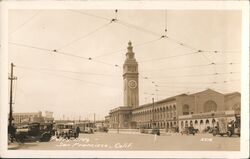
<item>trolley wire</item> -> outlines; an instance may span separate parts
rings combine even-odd
[[[100,60],[96,60],[90,57],[85,57],[81,56],[66,52],[59,51],[51,49],[43,48],[29,45],[16,43],[12,42],[9,42],[9,44],[23,47],[34,49],[40,50],[56,54],[59,54],[72,57],[76,58],[80,58],[85,60],[88,61],[92,61],[98,63],[104,64],[110,66],[121,67],[117,64],[113,64],[105,62]]]
[[[198,68],[210,66],[217,65],[215,66],[222,65],[229,65],[233,66],[231,65],[237,65],[241,63],[235,63],[231,62],[227,63],[215,63],[213,62],[209,64],[197,65],[191,65],[176,67],[172,67],[162,68],[151,70],[142,70],[139,72],[152,72],[166,70],[172,70],[185,69],[194,68]]]
[[[133,45],[133,48],[141,47],[142,46],[153,43],[157,41],[161,40],[161,38],[156,38],[158,39],[155,39],[141,43],[140,43]],[[121,50],[114,51],[107,53],[106,53],[93,57],[94,59],[101,58],[102,57],[111,55],[119,52],[126,51],[126,49],[119,49]]]
[[[224,73],[219,73],[205,74],[199,74],[187,75],[173,76],[166,76],[162,77],[150,78],[153,79],[164,79],[169,78],[184,77],[196,77],[209,76],[213,76],[226,75],[230,75],[239,73],[241,72],[228,72]]]
[[[180,57],[194,54],[195,54],[199,53],[197,51],[195,52],[187,53],[178,55],[163,57],[157,58],[146,60],[139,61],[138,63],[143,63],[147,62],[158,61],[172,58]]]
[[[67,11],[73,12],[87,16],[95,17],[96,18],[108,21],[110,21],[110,18],[108,18],[96,15],[84,12],[75,10],[69,10]]]
[[[76,42],[86,38],[97,32],[106,27],[110,25],[112,22],[108,22],[110,23],[105,23],[105,24],[100,26],[86,34],[83,35],[71,41],[57,49],[58,50],[60,50],[69,46]]]
[[[85,80],[79,78],[75,78],[67,76],[61,74],[57,74],[49,72],[37,71],[39,70],[31,69],[25,69],[31,71],[38,73],[36,72],[40,73],[54,76],[61,77],[68,79],[79,81],[86,83],[100,86],[104,87],[108,87],[118,89],[113,86],[101,83],[94,82]],[[21,68],[20,66],[19,68]]]
[[[33,19],[41,13],[41,11],[38,11],[35,13],[25,21],[21,24],[14,30],[9,33],[9,36],[13,35],[15,33],[20,29],[27,24]]]
[[[43,71],[58,72],[71,73],[75,74],[86,75],[103,76],[113,77],[117,77],[120,75],[110,74],[94,73],[88,72],[82,72],[76,71],[66,70],[58,69],[42,68],[38,68],[23,66],[18,65],[18,67],[16,64],[17,69],[18,68],[33,70],[39,70]]]

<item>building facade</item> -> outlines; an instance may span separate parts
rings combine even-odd
[[[156,127],[168,130],[179,129],[183,128],[187,124],[196,124],[195,126],[201,130],[205,128],[205,124],[212,126],[212,125],[217,119],[219,117],[225,116],[230,118],[236,114],[240,114],[240,103],[241,97],[240,93],[236,92],[228,94],[223,94],[219,92],[209,89],[199,92],[192,94],[182,94],[164,99],[162,100],[146,104],[139,106],[138,75],[139,75],[138,66],[137,62],[136,62],[132,47],[131,42],[129,42],[128,51],[126,55],[126,59],[123,67],[124,73],[123,72],[124,88],[124,106],[122,106],[112,109],[107,117],[109,126],[111,128],[151,128]],[[203,125],[201,124],[206,123]]]
[[[43,116],[41,111],[37,111],[39,112],[31,112],[17,113],[13,113],[14,123],[17,124],[33,122],[53,122],[54,120],[53,116],[53,112],[49,112],[47,111],[45,112],[45,116]]]

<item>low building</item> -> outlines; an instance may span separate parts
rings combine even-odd
[[[13,113],[14,123],[15,124],[25,123],[34,122],[53,122],[54,118],[53,119],[53,114],[51,111],[49,116],[48,117],[46,113],[45,116],[42,116],[42,112],[40,111],[37,112],[29,112],[17,113]]]
[[[168,98],[152,103],[145,104],[135,108],[129,107],[118,107],[110,111],[110,117],[109,124],[111,128],[152,128],[154,124],[156,127],[169,130],[179,128],[183,128],[187,122],[190,126],[190,122],[194,124],[198,124],[199,130],[203,129],[208,125],[212,126],[211,124],[216,121],[218,117],[227,115],[226,116],[230,117],[240,113],[240,93],[236,92],[228,94],[222,94],[211,89],[207,89],[207,90],[200,92],[192,94],[183,94]]]

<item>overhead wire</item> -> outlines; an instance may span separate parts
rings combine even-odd
[[[151,70],[142,70],[139,72],[152,72],[166,70],[173,70],[182,69],[197,68],[205,67],[209,66],[218,65],[229,65],[233,66],[231,65],[237,65],[241,63],[236,63],[230,62],[228,63],[215,63],[205,64],[195,65],[191,65],[176,67],[170,67],[162,68]]]
[[[190,53],[181,54],[177,55],[164,57],[157,58],[151,59],[146,60],[138,61],[138,63],[150,62],[154,61],[158,61],[172,58],[180,57],[194,54],[197,54],[199,52],[192,52]]]
[[[167,30],[168,32],[167,27],[168,27],[167,22],[167,10],[165,10],[165,26],[164,30],[166,35],[167,35]]]
[[[117,64],[113,64],[105,62],[100,60],[96,60],[90,57],[85,57],[81,56],[66,52],[59,51],[50,49],[43,48],[29,45],[16,43],[12,42],[9,42],[9,44],[13,45],[20,46],[33,49],[36,49],[49,52],[56,54],[59,54],[72,57],[76,58],[80,58],[85,60],[88,61],[92,61],[98,63],[104,64],[110,66],[121,67]]]
[[[35,13],[21,24],[14,30],[9,33],[9,36],[11,36],[24,26],[27,24],[33,19],[41,13],[43,11],[38,10],[40,11],[38,11]]]
[[[242,80],[238,79],[231,79],[229,80],[217,81],[203,82],[175,82],[177,81],[169,82],[157,82],[161,85],[159,86],[164,86],[166,84],[177,85],[175,84],[179,85],[183,85],[181,84],[185,85],[189,84],[187,85],[194,84],[219,84],[223,83],[238,82]]]
[[[105,23],[105,24],[100,26],[86,34],[83,35],[67,43],[59,48],[56,49],[58,50],[62,50],[62,49],[67,47],[78,41],[79,41],[88,37],[102,29],[110,25],[112,22],[111,21],[107,23]]]
[[[87,16],[96,17],[94,18],[102,19],[108,21],[110,21],[110,18],[108,18],[96,15],[84,12],[75,10],[69,10],[67,11],[73,12]]]
[[[76,71],[66,70],[58,69],[42,68],[37,68],[24,66],[16,65],[17,68],[27,69],[38,70],[46,71],[55,72],[59,72],[70,73],[84,75],[90,75],[101,76],[116,77],[120,75],[108,74],[99,73],[83,72]]]
[[[84,79],[75,78],[59,74],[52,73],[48,72],[42,72],[37,70],[31,69],[25,69],[28,70],[38,73],[36,72],[41,73],[51,75],[59,77],[61,77],[69,79],[78,81],[82,81],[82,82],[95,85],[102,86],[103,87],[104,86],[105,87],[116,88],[114,87],[113,86],[100,83],[90,81],[82,80]],[[20,66],[19,68],[21,68]]]
[[[133,45],[134,48],[140,47],[148,44],[153,43],[161,39],[162,38],[158,38],[156,39],[155,39],[144,42],[136,44]],[[121,50],[114,51],[107,53],[106,53],[93,57],[95,59],[107,56],[117,53],[122,51],[126,51],[126,49],[119,49]]]
[[[118,10],[116,10],[116,14],[115,18],[111,20],[111,22],[116,22],[120,24],[124,25],[128,27],[131,27],[137,30],[143,31],[150,34],[155,35],[159,37],[161,36],[162,37],[157,40],[164,38],[169,39],[179,44],[180,45],[190,48],[190,49],[195,50],[199,52],[200,51],[196,49],[173,38],[168,37],[170,36],[163,37],[159,34],[146,29],[140,27],[127,22],[123,21],[117,19],[117,14]],[[80,58],[82,58],[86,60],[90,60],[107,65],[113,66],[121,68],[122,67],[116,64],[112,64],[104,62],[105,61],[96,60],[93,58],[88,57],[90,58],[80,56],[67,53],[64,52],[60,52],[57,50],[43,49],[45,48],[33,47],[31,46],[30,48],[38,49],[46,51],[58,53],[69,56]],[[109,20],[110,22],[110,19],[109,18],[105,18],[103,17],[90,14],[86,14],[82,12],[80,13],[83,14],[94,17],[102,19]],[[167,26],[167,17],[165,12],[165,30]],[[177,55],[177,57],[180,56],[186,56],[182,54],[183,55]],[[156,83],[153,81],[151,81],[151,83]],[[144,80],[146,78],[142,76]],[[168,58],[173,58],[171,57],[165,57]],[[156,60],[158,59],[153,59]],[[196,51],[195,53],[197,53]],[[148,80],[148,77],[147,78]]]
[[[160,77],[152,78],[151,76],[151,79],[159,79],[157,80],[162,79],[169,78],[184,77],[194,77],[209,76],[217,76],[221,75],[236,74],[241,72],[227,72],[225,73],[219,73],[205,74],[199,74],[187,75],[173,76],[168,76]]]
[[[238,50],[227,50],[223,51],[219,50],[203,50],[204,53],[213,53],[217,54],[221,53],[230,54],[238,54],[242,51]]]

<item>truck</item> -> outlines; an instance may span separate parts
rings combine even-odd
[[[15,139],[19,142],[24,143],[22,142],[37,141],[46,142],[50,141],[53,131],[53,124],[51,123],[43,123],[33,122],[35,123],[30,123],[22,125],[20,125],[16,128]]]
[[[220,135],[222,136],[227,135],[229,137],[233,136],[231,135],[236,135],[240,136],[240,118],[239,116],[235,116],[235,120],[228,121],[228,119],[226,118],[218,118],[217,127],[216,125],[213,131],[213,136]]]
[[[55,134],[57,138],[63,137],[64,138],[70,139],[70,137],[72,137],[77,138],[78,136],[76,130],[76,129],[73,123],[60,123],[62,124],[57,124],[56,126],[56,130]]]

